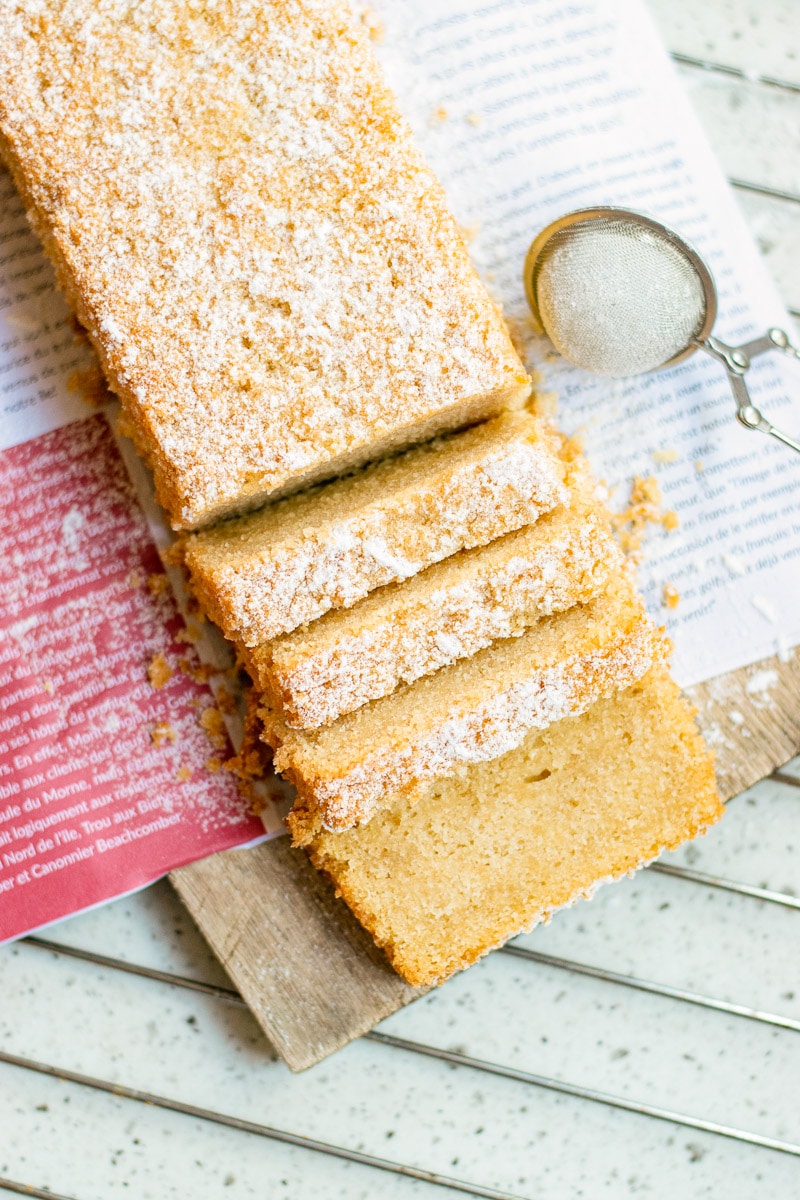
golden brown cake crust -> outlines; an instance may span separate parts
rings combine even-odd
[[[126,427],[154,471],[159,498],[177,527],[190,528],[402,446],[523,402],[529,384],[497,310],[478,280],[434,176],[425,165],[381,77],[364,30],[345,0],[240,0],[208,6],[173,0],[23,0],[0,6],[0,124],[2,148],[70,300],[96,345],[112,387],[121,397]]]
[[[612,535],[607,512],[584,465],[570,481],[569,501],[532,524],[483,546],[453,556],[412,578],[379,589],[351,608],[332,611],[304,628],[251,649],[240,647],[240,653],[256,687],[291,728],[309,729],[325,725],[367,703],[488,646],[494,640],[518,635],[541,618],[593,598],[621,564],[621,553]]]
[[[723,814],[714,779],[713,762],[693,722],[693,712],[662,668],[626,691],[598,702],[587,713],[530,733],[521,746],[495,762],[470,767],[463,776],[435,783],[414,806],[400,796],[365,825],[344,833],[319,835],[309,849],[314,864],[329,876],[337,890],[386,953],[395,969],[412,985],[436,984],[518,933],[546,919],[555,910],[591,894],[597,885],[631,872],[711,826]]]
[[[513,412],[371,466],[358,473],[190,536],[184,555],[200,605],[229,638],[250,646],[314,620],[332,608],[349,607],[378,586],[414,575],[427,566],[465,548],[481,544],[532,521],[565,499],[564,468],[554,435],[528,412]]]
[[[496,759],[521,743],[531,728],[541,728],[591,707],[598,699],[630,685],[667,657],[667,646],[643,610],[629,580],[614,580],[596,600],[539,622],[520,637],[499,642],[476,654],[315,731],[292,731],[268,708],[261,708],[265,739],[275,748],[274,765],[298,790],[298,800],[287,821],[296,844],[306,844],[320,828],[339,832],[367,819],[397,791],[412,795],[432,779],[456,773],[466,765]]]

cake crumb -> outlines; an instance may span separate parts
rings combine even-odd
[[[702,474],[704,470],[704,465],[703,460],[699,459],[695,461],[694,466],[695,471],[699,474]]]
[[[174,673],[172,669],[169,665],[163,653],[159,652],[153,658],[147,668],[147,673],[149,681],[154,690],[159,690],[165,686],[171,679]]]
[[[548,391],[544,392],[534,392],[531,405],[534,412],[538,415],[544,417],[556,417],[558,410],[558,393],[554,391]]]
[[[440,125],[447,121],[448,117],[448,113],[445,107],[440,105],[430,114],[428,123],[432,126]]]
[[[620,512],[612,514],[612,526],[625,553],[632,558],[638,556],[649,524],[660,524],[669,531],[677,528],[679,523],[677,515],[673,512],[663,513],[661,509],[662,495],[657,479],[653,476],[644,477],[638,475],[633,479],[628,507]]]
[[[144,579],[141,573],[134,570],[129,574],[127,582],[132,589],[137,589],[141,587],[144,581]]]
[[[168,591],[169,587],[169,580],[166,574],[162,573],[153,573],[148,576],[146,582],[147,588],[151,595],[156,596],[161,595]]]
[[[212,756],[205,760],[204,766],[210,773],[215,774],[219,773],[223,766],[223,761],[218,757]]]
[[[668,583],[663,585],[662,596],[662,601],[665,607],[671,609],[675,609],[678,605],[680,601],[680,595],[677,589],[671,584]]]
[[[214,675],[218,673],[218,668],[212,664],[197,662],[193,662],[188,656],[182,656],[179,660],[178,665],[182,672],[198,683],[207,683]]]
[[[205,732],[212,744],[219,749],[224,749],[228,743],[227,731],[222,714],[218,708],[211,706],[203,710],[198,717],[198,722]]]
[[[150,729],[150,736],[152,744],[158,749],[165,743],[175,744],[177,737],[177,731],[167,722],[158,722]]]
[[[672,448],[667,448],[654,451],[651,456],[654,462],[664,464],[674,463],[678,457],[677,449]]]
[[[365,7],[359,14],[360,21],[365,28],[371,41],[378,43],[382,42],[385,35],[385,31],[383,23],[377,14],[370,7]]]
[[[42,686],[45,693],[51,696],[55,693],[55,686],[52,681],[48,680],[44,680]]]
[[[467,123],[476,128],[482,127],[484,120],[482,113],[478,112],[471,112],[466,115],[465,119]]]
[[[192,775],[191,769],[187,766],[180,766],[176,772],[176,780],[179,782],[186,782],[190,780]]]
[[[89,367],[72,371],[67,378],[67,386],[70,391],[78,394],[85,403],[93,408],[103,407],[110,399],[108,387],[99,364],[95,362]]]
[[[183,565],[183,543],[182,539],[177,539],[168,546],[159,551],[159,556],[165,566],[180,567]]]
[[[468,224],[459,224],[459,228],[462,238],[466,245],[472,244],[476,239],[480,232],[480,222],[476,221]]]
[[[217,705],[222,713],[228,715],[233,715],[236,711],[236,700],[233,694],[224,686],[220,686],[216,692]]]

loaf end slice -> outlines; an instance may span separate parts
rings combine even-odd
[[[458,776],[436,782],[414,805],[397,796],[367,824],[343,833],[319,833],[308,849],[315,865],[325,873],[399,973],[413,986],[435,985],[519,933],[547,919],[556,910],[591,895],[598,885],[626,875],[709,828],[724,811],[717,795],[712,760],[694,724],[693,711],[661,667],[622,692],[602,699],[584,713],[529,733],[521,745],[496,761],[471,766]]]

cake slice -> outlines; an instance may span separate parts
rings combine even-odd
[[[275,748],[274,765],[297,789],[298,801],[287,819],[296,844],[304,844],[321,828],[338,832],[366,819],[394,792],[414,793],[427,781],[454,773],[467,764],[495,759],[520,743],[531,728],[541,728],[568,715],[583,711],[601,697],[631,684],[666,656],[666,644],[646,615],[628,577],[614,577],[597,599],[541,621],[518,638],[499,642],[424,679],[373,702],[319,730],[292,731],[271,708],[261,707],[265,740]]]
[[[565,464],[559,456],[560,442],[548,428],[529,412],[516,412],[417,448],[349,476],[190,536],[183,552],[200,605],[230,639],[250,647],[313,620],[332,608],[349,607],[377,587],[405,578],[458,551],[484,543],[532,521],[565,499]]]
[[[721,816],[711,757],[695,727],[692,711],[664,669],[659,667],[623,692],[603,698],[583,713],[530,732],[520,746],[493,762],[469,766],[461,775],[438,781],[413,805],[402,795],[393,796],[368,824],[338,834],[320,833],[309,847],[313,863],[326,874],[400,974],[412,985],[435,985],[511,937],[547,919],[553,911],[588,895],[600,884],[629,873],[704,830]]]
[[[158,497],[177,528],[195,528],[411,444],[524,403],[530,385],[498,312],[473,268],[437,180],[427,168],[377,66],[366,32],[347,1],[200,5],[187,0],[139,0],[133,5],[80,0],[42,0],[34,4],[0,3],[0,147],[72,305],[94,342],[110,384],[122,401],[124,425],[154,473]]]
[[[240,647],[240,654],[258,690],[291,728],[314,728],[331,722],[340,716],[490,645],[493,640],[517,636],[540,618],[593,598],[621,564],[621,553],[612,534],[606,512],[582,458],[570,465],[568,501],[530,525],[486,545],[452,556],[408,580],[379,589],[349,609],[332,611],[306,627],[250,649]]]

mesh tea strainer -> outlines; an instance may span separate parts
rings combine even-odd
[[[596,374],[614,377],[634,375],[676,365],[700,348],[725,366],[735,400],[738,420],[747,428],[773,436],[799,452],[800,442],[774,427],[752,402],[745,379],[753,358],[775,348],[800,359],[784,330],[772,328],[763,336],[738,346],[730,346],[711,334],[717,312],[717,294],[713,276],[700,255],[678,234],[656,220],[630,210],[609,206],[574,211],[552,223],[535,238],[526,256],[523,281],[534,316],[557,350],[569,361]]]

